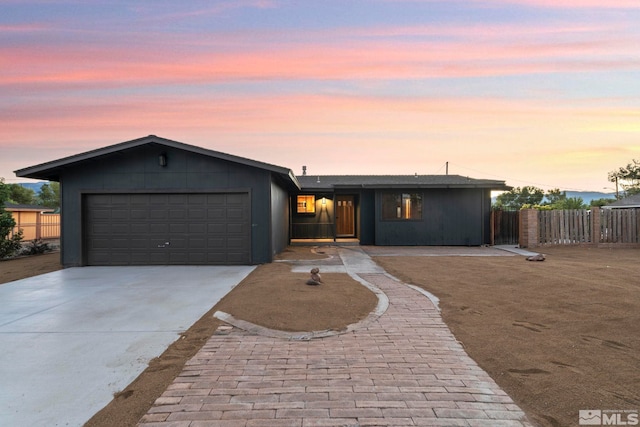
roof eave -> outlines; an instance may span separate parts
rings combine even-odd
[[[183,150],[240,164],[270,171],[284,176],[292,181],[294,185],[299,188],[300,185],[290,169],[229,154],[203,148],[167,139],[153,135],[150,135],[145,137],[93,150],[52,161],[14,171],[15,175],[20,177],[58,181],[62,168],[74,164],[119,152],[126,149],[129,149],[152,143]]]

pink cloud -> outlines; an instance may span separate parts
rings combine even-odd
[[[471,2],[483,5],[521,5],[546,8],[566,8],[570,9],[583,8],[606,9],[640,9],[640,4],[635,0],[468,0]],[[424,2],[425,0],[383,0],[388,2],[399,3]],[[437,2],[440,0],[426,0],[432,2]]]
[[[500,4],[519,4],[529,6],[549,8],[566,8],[570,9],[583,8],[608,9],[640,9],[640,4],[635,0],[556,0],[472,0],[479,3]]]
[[[552,36],[538,38],[523,35],[523,29],[509,26],[503,28],[490,26],[459,29],[452,40],[442,41],[424,40],[350,39],[344,43],[311,42],[295,44],[284,43],[241,47],[233,52],[210,52],[202,47],[192,50],[182,50],[180,44],[165,47],[160,56],[151,44],[136,48],[125,45],[96,48],[90,45],[23,48],[4,48],[1,53],[7,65],[0,77],[0,85],[35,85],[56,87],[60,85],[99,86],[139,86],[172,83],[201,83],[227,81],[288,79],[313,80],[392,79],[444,77],[463,77],[636,68],[640,65],[640,60],[635,53],[635,42],[618,35],[602,37],[600,32],[585,28],[536,30]],[[375,30],[371,33],[391,32],[395,29]],[[553,38],[559,31],[563,36]]]

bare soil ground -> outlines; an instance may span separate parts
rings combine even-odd
[[[598,249],[579,247],[544,248],[547,260],[543,262],[526,262],[523,257],[382,257],[375,258],[387,271],[406,282],[421,286],[440,298],[444,319],[471,356],[504,388],[535,422],[542,426],[572,426],[578,424],[578,409],[607,409],[640,410],[640,253],[639,249]],[[185,362],[197,352],[221,323],[211,316],[217,310],[226,311],[239,318],[273,328],[289,330],[318,330],[350,324],[367,315],[376,303],[370,292],[344,275],[323,275],[326,284],[316,288],[302,284],[308,275],[291,273],[289,266],[281,262],[261,266],[186,332],[160,357],[151,361],[149,368],[88,422],[89,426],[133,426],[179,373]],[[57,254],[0,262],[0,283],[48,271]],[[320,259],[324,254],[297,247],[288,249],[279,257],[285,259]]]
[[[578,410],[588,409],[640,410],[640,249],[601,249],[578,247],[555,247],[542,249],[548,258],[543,262],[526,262],[523,257],[462,258],[422,257],[388,257],[375,259],[390,273],[404,281],[422,287],[440,298],[444,320],[467,351],[524,410],[531,419],[542,426],[578,426]]]

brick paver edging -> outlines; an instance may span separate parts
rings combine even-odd
[[[381,289],[389,298],[388,310],[372,322],[348,333],[313,340],[291,340],[258,335],[236,328],[227,327],[213,335],[141,420],[140,427],[267,426],[415,426],[530,426],[521,410],[467,354],[444,323],[436,306],[423,295],[383,274],[360,274],[361,278]]]

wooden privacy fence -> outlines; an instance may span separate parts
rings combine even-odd
[[[638,209],[607,209],[593,208],[589,210],[562,210],[540,211],[530,209],[521,211],[519,243],[521,247],[533,247],[541,245],[578,245],[582,244],[595,245],[640,245],[640,214]]]
[[[494,245],[518,244],[519,211],[515,211],[493,210],[491,213],[491,244]]]
[[[17,216],[15,211],[13,215],[16,225],[13,230],[13,233],[17,233],[21,229],[23,233],[23,241],[38,239],[60,239],[60,214],[52,214],[36,212],[21,212]]]
[[[538,211],[539,233],[539,244],[582,244],[591,242],[591,224],[590,222],[591,212],[587,210],[552,210],[548,211]]]
[[[638,209],[601,209],[600,223],[601,227],[600,234],[600,243],[640,243],[639,230],[640,232],[640,214]]]

